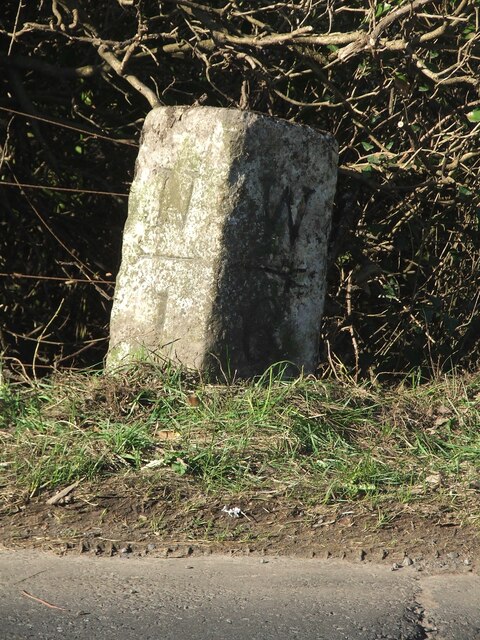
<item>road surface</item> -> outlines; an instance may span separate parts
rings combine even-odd
[[[327,640],[418,640],[429,638],[440,640],[480,640],[480,577],[473,573],[425,576],[409,566],[393,571],[389,568],[365,564],[352,564],[331,560],[211,556],[176,559],[125,557],[101,558],[78,556],[63,557],[26,551],[0,551],[0,640],[265,640],[276,639]]]

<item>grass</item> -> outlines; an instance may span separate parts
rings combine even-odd
[[[271,370],[254,382],[211,386],[197,377],[174,369],[144,365],[118,376],[64,373],[32,384],[5,384],[0,387],[0,493],[7,493],[15,486],[33,495],[65,486],[79,479],[97,479],[129,470],[168,477],[175,473],[209,495],[238,495],[244,492],[266,492],[300,496],[308,504],[361,501],[379,510],[379,522],[387,518],[381,506],[393,502],[405,504],[442,497],[453,504],[472,494],[470,487],[480,476],[480,377],[450,377],[420,386],[404,384],[392,387],[308,378],[284,381]]]

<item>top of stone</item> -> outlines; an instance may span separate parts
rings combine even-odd
[[[219,118],[226,117],[233,119],[243,120],[250,124],[260,121],[268,122],[290,128],[300,128],[312,135],[320,136],[330,141],[336,150],[338,147],[337,142],[332,133],[312,127],[302,123],[294,122],[281,118],[267,115],[257,112],[230,107],[218,107],[199,105],[179,105],[175,106],[163,106],[152,109],[147,115],[145,121],[145,127],[153,123],[158,115],[170,112],[172,117],[176,119],[189,111],[198,114],[202,113],[210,117],[215,115]]]

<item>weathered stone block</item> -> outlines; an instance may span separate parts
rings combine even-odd
[[[110,367],[144,357],[152,359],[165,357],[197,369],[218,369],[243,376],[259,375],[272,363],[287,360],[309,372],[316,368],[319,326],[324,304],[327,245],[337,171],[337,144],[332,136],[307,127],[241,110],[204,107],[161,107],[153,110],[146,118],[129,201],[129,213],[124,233],[122,263],[118,277],[111,319],[110,347],[107,363]]]

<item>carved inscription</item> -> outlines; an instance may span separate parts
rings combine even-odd
[[[295,197],[290,187],[285,187],[276,210],[279,214],[279,218],[284,222],[285,217],[290,243],[293,246],[298,239],[301,225],[305,215],[310,197],[314,193],[314,189],[303,187],[302,192],[300,197]]]
[[[155,301],[156,299],[155,325],[155,330],[160,333],[163,332],[165,323],[167,306],[168,300],[169,295],[167,291],[163,291],[160,293],[156,294]]]
[[[177,171],[167,168],[162,168],[158,170],[159,206],[159,220],[161,224],[169,225],[173,225],[179,229],[184,227],[190,206],[196,178],[196,173],[189,171],[180,173]]]
[[[284,188],[280,195],[275,197],[271,181],[266,181],[266,189],[264,190],[265,204],[265,216],[269,232],[273,238],[287,238],[291,247],[293,247],[298,239],[302,223],[307,211],[309,201],[315,190],[309,187],[302,187],[295,192],[288,186]]]

